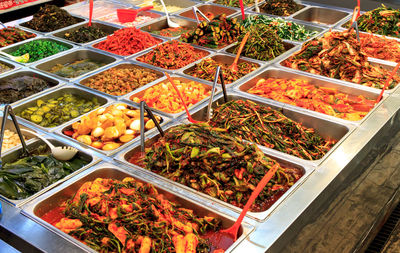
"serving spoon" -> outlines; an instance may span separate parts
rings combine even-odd
[[[166,6],[163,0],[160,0],[161,3],[163,7],[164,11],[166,15],[167,21],[168,26],[172,28],[177,28],[181,26],[179,24],[175,22],[170,19],[169,14],[167,10]]]
[[[77,149],[69,146],[60,147],[56,147],[52,144],[49,141],[38,134],[32,131],[24,129],[20,129],[23,131],[31,134],[34,135],[43,141],[50,147],[52,155],[58,160],[65,161],[67,161],[71,159],[75,156],[78,151]]]
[[[250,31],[248,31],[244,37],[240,45],[236,56],[232,64],[229,68],[231,71],[235,72],[239,71],[238,70],[237,64],[240,56],[250,34]]]

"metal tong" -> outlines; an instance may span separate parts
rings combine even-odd
[[[224,100],[225,104],[226,102],[227,104],[228,100],[225,83],[224,82],[223,74],[219,65],[216,70],[212,88],[212,91],[207,109],[206,118],[206,119],[208,122],[211,116],[211,108],[213,101],[213,100],[215,93],[216,85],[218,82],[218,78],[220,78],[223,92]]]
[[[11,105],[7,104],[4,109],[2,122],[1,126],[0,137],[0,168],[2,167],[1,154],[4,137],[5,128],[8,115],[10,115],[16,130],[21,142],[23,149],[22,156],[26,156],[30,155],[28,150],[20,128],[15,115],[12,109]]]
[[[159,123],[156,119],[150,108],[148,106],[145,101],[141,101],[140,104],[140,129],[141,151],[144,152],[145,150],[145,128],[144,117],[144,113],[146,110],[148,114],[155,124],[162,137],[165,135],[165,134],[161,127]]]
[[[210,21],[205,14],[200,11],[196,6],[193,6],[192,9],[194,13],[196,20],[199,25],[200,21],[198,17],[198,13],[199,14],[208,22],[210,22]]]

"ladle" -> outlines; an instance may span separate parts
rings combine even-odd
[[[117,15],[119,22],[124,23],[136,21],[135,20],[139,12],[141,12],[149,10],[153,8],[153,6],[146,6],[139,9],[117,9]]]
[[[169,14],[167,10],[166,6],[163,0],[160,0],[161,3],[164,9],[165,15],[166,13],[167,22],[168,26],[172,28],[176,28],[181,26],[179,24],[175,22],[170,19]]]

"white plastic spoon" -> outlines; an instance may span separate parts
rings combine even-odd
[[[168,26],[172,28],[176,28],[181,26],[178,23],[174,22],[171,20],[170,19],[166,6],[163,0],[160,0],[161,3],[164,9],[166,15],[167,21]]]

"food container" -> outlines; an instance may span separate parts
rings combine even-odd
[[[349,16],[349,13],[342,11],[331,9],[320,7],[309,7],[304,9],[291,17],[294,18],[292,19],[315,23],[322,25],[333,26],[348,16]]]
[[[154,34],[153,32],[155,31],[159,31],[163,29],[169,28],[166,17],[159,20],[148,24],[143,25],[140,29],[147,32]],[[193,30],[197,28],[197,23],[191,20],[175,17],[169,17],[172,21],[177,23],[182,27]],[[159,36],[166,39],[172,39],[170,38],[176,39],[180,37],[180,35],[178,36],[173,36],[169,37],[156,34],[154,35]]]
[[[0,62],[0,64],[3,64],[10,68],[10,69],[7,70],[1,73],[0,72],[0,77],[7,74],[11,72],[19,69],[20,67],[19,65],[14,62],[5,60],[6,59],[1,59]]]
[[[21,207],[24,204],[36,198],[47,191],[53,188],[59,184],[78,174],[79,174],[91,166],[98,162],[98,159],[91,154],[80,150],[79,151],[76,156],[76,157],[80,158],[88,162],[88,164],[60,180],[46,187],[40,191],[25,199],[19,200],[12,200],[0,195],[0,198],[9,203],[17,207]],[[22,148],[18,149],[8,153],[2,157],[3,163],[12,162],[19,158],[22,154]],[[42,145],[47,145],[41,140],[37,140],[27,144],[29,150],[35,149]],[[63,142],[55,139],[50,139],[46,134],[45,136],[41,135],[50,141],[53,145],[58,146],[64,146]]]
[[[96,97],[101,106],[111,102],[111,99],[103,96],[91,93],[81,88],[68,85],[59,88],[51,92],[45,94],[39,97],[39,96],[33,98],[28,100],[23,103],[21,103],[14,108],[14,112],[16,115],[20,113],[29,107],[33,107],[37,105],[37,100],[40,99],[46,101],[52,98],[56,98],[60,97],[65,94],[70,94],[78,96],[84,98],[91,99]],[[40,129],[44,131],[52,132],[57,129],[69,124],[75,119],[73,118],[55,127],[43,127],[31,121],[25,119],[19,116],[17,116],[19,120],[27,124],[35,127]],[[90,113],[88,112],[83,115]],[[79,115],[78,119],[81,115]]]
[[[230,17],[237,13],[237,10],[231,7],[226,7],[208,4],[204,4],[206,5],[200,5],[196,7],[202,12],[202,13],[206,15],[208,12],[213,14],[215,16],[222,14],[226,14],[227,17]],[[180,13],[179,16],[180,16],[196,20],[196,18],[192,10],[192,9],[185,11]]]
[[[159,14],[153,12],[147,11],[143,11],[138,13],[136,18],[134,21],[130,22],[123,23],[119,22],[118,16],[116,11],[113,12],[107,15],[100,17],[97,18],[97,20],[111,24],[121,27],[136,27],[151,22],[156,19],[158,19],[163,16]]]
[[[198,4],[197,2],[188,0],[164,0],[167,9],[169,13],[170,14],[179,12],[185,9],[189,9],[189,8]],[[142,7],[150,5],[154,5],[155,8],[151,11],[165,15],[164,8],[163,10],[162,6],[159,1],[151,0],[142,0],[136,1],[138,0],[132,1],[134,0],[121,0],[125,2],[128,1],[132,4],[139,6],[137,7]],[[179,10],[168,10],[169,9],[170,9],[169,6],[175,6],[180,8]]]
[[[10,118],[7,118],[5,128],[7,130],[9,130],[17,134],[17,131],[13,122]],[[3,155],[14,151],[15,150],[19,149],[23,146],[20,144],[19,144],[7,150],[6,151],[3,147],[1,151],[1,156],[3,156]],[[26,138],[25,142],[27,143],[31,143],[35,137],[35,136],[31,134],[26,132],[22,132],[22,135]],[[19,127],[22,131],[22,129],[33,131],[35,132],[34,130],[24,125],[19,123]],[[4,121],[3,120],[3,112],[0,112],[0,122]],[[0,129],[1,131],[1,126]]]
[[[240,6],[231,6],[220,3],[217,3],[217,0],[213,0],[211,1],[210,2],[210,3],[220,6],[224,6],[234,8],[236,8],[240,10]],[[253,2],[247,5],[246,5],[243,0],[244,8],[245,11],[252,10],[250,9],[254,6],[255,0],[253,0]],[[264,2],[262,1],[258,1],[258,3],[260,2]],[[201,0],[198,1],[202,2]],[[238,3],[240,2],[238,1],[237,1]],[[230,2],[232,2],[231,0]]]
[[[41,73],[37,71],[24,68],[21,69],[17,71],[11,72],[8,74],[2,75],[0,81],[1,79],[16,78],[21,76],[25,76],[36,77],[48,82],[50,87],[39,92],[35,94],[24,98],[10,104],[14,107],[30,99],[54,90],[54,89],[63,85],[60,81],[49,76],[43,73]]]
[[[245,92],[247,97],[256,98],[262,101],[268,101],[268,103],[273,103],[284,108],[292,108],[296,110],[301,111],[319,118],[329,118],[333,121],[342,122],[345,124],[351,123],[360,124],[376,109],[376,105],[361,121],[351,121],[339,118],[300,107],[292,105],[266,98],[253,94],[248,93],[247,91],[256,85],[259,79],[275,78],[290,79],[298,79],[305,80],[316,86],[334,88],[338,90],[338,92],[346,93],[352,95],[357,96],[361,95],[367,98],[373,99],[377,99],[380,93],[377,89],[373,89],[360,85],[357,87],[350,85],[346,82],[339,80],[321,77],[315,77],[311,74],[307,73],[302,74],[274,67],[270,67],[256,76],[234,88],[236,91]],[[386,94],[383,98],[384,100],[387,96]]]
[[[36,35],[35,36],[35,37],[20,41],[3,47],[0,47],[0,49],[3,49],[20,44],[21,43],[25,42],[41,37],[38,33],[28,29],[24,27],[18,26],[15,24],[11,25],[10,26],[9,23],[5,24],[7,27],[11,27],[19,29],[26,32],[27,33]]]
[[[77,191],[85,182],[94,180],[99,177],[104,178],[110,178],[120,180],[126,177],[132,177],[140,182],[153,184],[159,193],[163,194],[166,199],[180,204],[184,208],[192,209],[198,216],[209,216],[221,219],[223,229],[227,229],[234,224],[235,219],[225,214],[218,210],[203,205],[194,199],[197,197],[192,194],[189,196],[180,192],[174,191],[167,185],[162,182],[147,178],[142,175],[108,163],[101,163],[86,171],[41,196],[23,207],[23,214],[27,216],[72,243],[80,246],[84,251],[93,252],[94,250],[87,246],[43,220],[40,217],[73,196],[73,193]],[[240,242],[244,240],[253,229],[253,227],[243,222],[239,230],[238,239],[226,252],[233,250]]]
[[[301,9],[295,12],[288,16],[281,16],[268,13],[265,10],[261,9],[261,6],[266,2],[262,1],[259,1],[258,7],[259,5],[260,12],[257,12],[255,8],[255,7],[250,9],[250,11],[263,15],[266,15],[276,17],[280,17],[284,18],[292,16],[297,14],[304,10],[304,8],[308,7],[309,5],[304,4],[300,4],[301,8]],[[297,3],[299,4],[298,0]]]
[[[93,14],[92,19],[96,19],[99,17],[101,17],[113,12],[120,8],[122,9],[127,8],[130,6],[119,3],[116,3],[112,1],[97,0],[93,7]],[[62,8],[66,10],[71,14],[87,18],[88,20],[89,16],[89,1],[86,1],[64,7]]]
[[[73,45],[62,41],[49,38],[42,37],[41,39],[40,37],[27,41],[25,41],[17,45],[11,46],[0,50],[5,53],[10,54],[15,51],[19,49],[19,47],[25,44],[35,40],[49,41],[56,42],[68,48],[67,50],[58,52],[58,53],[49,56],[41,59],[34,62],[26,63],[18,63],[25,66],[29,66],[35,63],[44,62],[42,61],[48,60],[48,59],[59,55],[64,54],[74,47]],[[11,59],[7,58],[8,59],[11,61],[13,61]]]
[[[236,84],[245,80],[250,76],[258,72],[262,66],[261,67],[261,63],[259,63],[253,60],[246,60],[241,57],[238,61],[238,64],[244,62],[257,64],[259,68],[256,70],[229,84],[224,84],[228,87],[234,86]],[[227,64],[229,67],[233,62],[235,57],[234,57],[230,55],[220,54],[216,54],[211,57],[211,58],[217,62],[223,64]],[[194,69],[196,64],[200,62],[202,61],[200,61],[189,65],[182,71],[180,72],[186,76],[190,76],[190,77],[205,83],[208,84],[212,85],[211,81],[206,80],[191,76],[188,72]]]
[[[213,52],[209,50],[206,50],[206,48],[192,44],[181,42],[179,40],[179,43],[187,45],[191,45],[192,47],[196,49],[197,52],[202,52],[207,54],[203,57],[191,63],[190,63],[183,67],[178,69],[167,69],[156,66],[146,62],[144,62],[138,59],[139,58],[152,52],[159,44],[152,48],[143,52],[135,56],[133,59],[134,60],[141,63],[146,66],[152,67],[162,72],[176,73],[184,69],[188,66],[205,58],[211,54]],[[166,41],[161,44],[164,44],[168,43],[171,41]]]
[[[308,160],[280,151],[260,145],[257,145],[264,151],[269,154],[296,162],[302,164],[308,164],[311,166],[316,166],[320,164],[332,153],[335,148],[339,146],[342,140],[350,133],[354,130],[355,126],[348,122],[340,122],[333,119],[330,119],[311,114],[307,111],[302,111],[295,107],[286,107],[285,104],[279,104],[274,101],[270,102],[272,100],[265,100],[260,97],[250,97],[246,94],[228,91],[227,95],[228,97],[228,101],[237,100],[249,100],[261,105],[270,107],[280,112],[287,117],[292,120],[299,123],[308,128],[312,128],[321,136],[325,139],[336,140],[336,144],[321,158],[317,160]],[[198,107],[192,114],[193,119],[204,122],[207,121],[207,109],[208,103],[202,107]],[[215,98],[211,108],[215,109],[219,104],[225,103],[224,98],[222,93],[219,93]],[[186,121],[182,116],[181,120]]]
[[[18,24],[18,26],[23,28],[27,31],[29,31],[34,32],[38,34],[47,35],[51,33],[56,32],[62,29],[64,29],[71,26],[67,26],[50,32],[43,32],[34,30],[30,28],[26,27],[26,23],[32,19],[33,17],[34,16],[29,16],[31,17],[20,20],[22,22]],[[74,17],[79,21],[75,24],[72,25],[76,25],[86,21],[87,20],[83,18],[76,15],[70,15]],[[72,14],[71,12],[70,14]]]
[[[78,49],[62,56],[55,58],[51,59],[51,60],[34,65],[33,68],[44,72],[55,77],[71,82],[74,80],[95,72],[106,67],[106,65],[119,61],[114,57],[110,56],[88,49]],[[67,78],[69,77],[63,77],[56,74],[50,72],[53,67],[58,64],[64,65],[70,63],[80,60],[86,59],[90,59],[96,62],[107,64],[94,70],[92,70],[79,76],[75,77]]]
[[[70,43],[76,44],[80,46],[84,46],[94,42],[100,39],[102,39],[101,38],[84,43],[75,42],[71,40],[64,38],[64,34],[76,31],[82,27],[84,27],[88,26],[88,23],[84,22],[86,23],[76,25],[74,26],[60,30],[57,32],[52,33],[51,36],[56,37],[59,39],[67,41]],[[106,36],[101,37],[103,38],[107,36],[111,34],[115,31],[119,29],[118,27],[107,24],[106,24],[99,22],[93,21],[92,24],[93,27],[97,27],[98,28],[102,31],[106,33]]]
[[[86,84],[90,82],[90,81],[98,76],[102,73],[108,70],[112,69],[131,68],[133,69],[139,67],[150,71],[158,76],[158,79],[155,80],[132,91],[130,92],[133,92],[140,89],[145,87],[149,87],[151,84],[155,82],[160,78],[164,76],[163,73],[152,69],[139,62],[131,63],[133,62],[122,62],[118,64],[108,67],[107,68],[100,71],[97,71],[91,75],[87,77],[85,77],[76,82],[77,84],[94,92],[98,92],[98,93],[112,97],[114,99],[118,100],[122,99],[124,95],[118,96],[107,94],[109,93],[102,92],[96,89],[86,86]]]
[[[87,149],[90,149],[97,152],[101,153],[101,154],[106,156],[110,156],[122,150],[128,146],[140,140],[140,135],[139,135],[132,140],[126,143],[115,149],[106,151],[99,149],[93,147],[85,144],[64,134],[64,131],[68,130],[72,130],[72,124],[76,122],[80,121],[82,116],[81,116],[66,124],[65,124],[61,127],[57,128],[55,132],[58,135],[68,139],[69,140],[81,145]],[[154,109],[153,111],[153,115],[161,117],[161,120],[160,125],[163,129],[165,125],[169,123],[170,120],[166,117],[162,116],[157,113],[154,113]],[[155,131],[158,131],[156,127],[153,128],[147,131],[145,131],[145,136],[150,134]],[[131,108],[140,110],[138,106],[127,105]],[[110,103],[112,104],[107,104],[101,107],[104,108],[117,103]]]
[[[221,200],[212,197],[204,193],[197,191],[194,189],[166,178],[151,171],[143,168],[134,164],[130,163],[129,160],[133,155],[138,154],[141,150],[140,144],[136,144],[131,150],[117,154],[115,159],[120,162],[138,170],[140,174],[147,174],[158,179],[166,182],[167,184],[182,188],[187,191],[198,196],[198,199],[203,201],[209,205],[215,206],[215,203],[226,208],[235,212],[240,213],[242,209],[233,205],[227,203]],[[249,211],[246,216],[259,221],[264,221],[273,211],[279,204],[283,202],[285,198],[291,194],[299,186],[300,186],[313,170],[312,168],[302,164],[300,164],[292,160],[288,160],[275,156],[267,154],[268,156],[274,159],[281,165],[287,167],[298,168],[303,172],[303,176],[290,188],[274,203],[267,210],[260,212],[253,212]],[[157,141],[160,136],[158,133],[153,133],[146,141],[146,147],[150,147],[152,145]],[[179,125],[178,121],[174,126]]]
[[[156,83],[153,83],[150,87],[139,89],[131,93],[129,93],[123,97],[123,101],[133,104],[137,105],[139,105],[131,100],[135,97],[141,99],[142,98],[146,90],[153,86],[160,84],[160,83],[169,82],[167,78],[165,77]],[[171,75],[172,80],[178,80],[182,82],[190,82],[194,81],[195,83],[203,85],[203,86],[207,90],[211,91],[212,87],[211,85],[206,84],[202,81],[197,81],[193,78],[182,77],[177,75]],[[177,113],[169,113],[153,108],[152,108],[154,112],[155,111],[170,118],[176,118],[180,116],[186,112],[182,108],[182,111]],[[208,100],[210,96],[207,96],[207,97],[201,100],[192,106],[187,108],[189,111],[199,105],[203,102]],[[173,89],[172,88],[171,93],[177,92]]]

